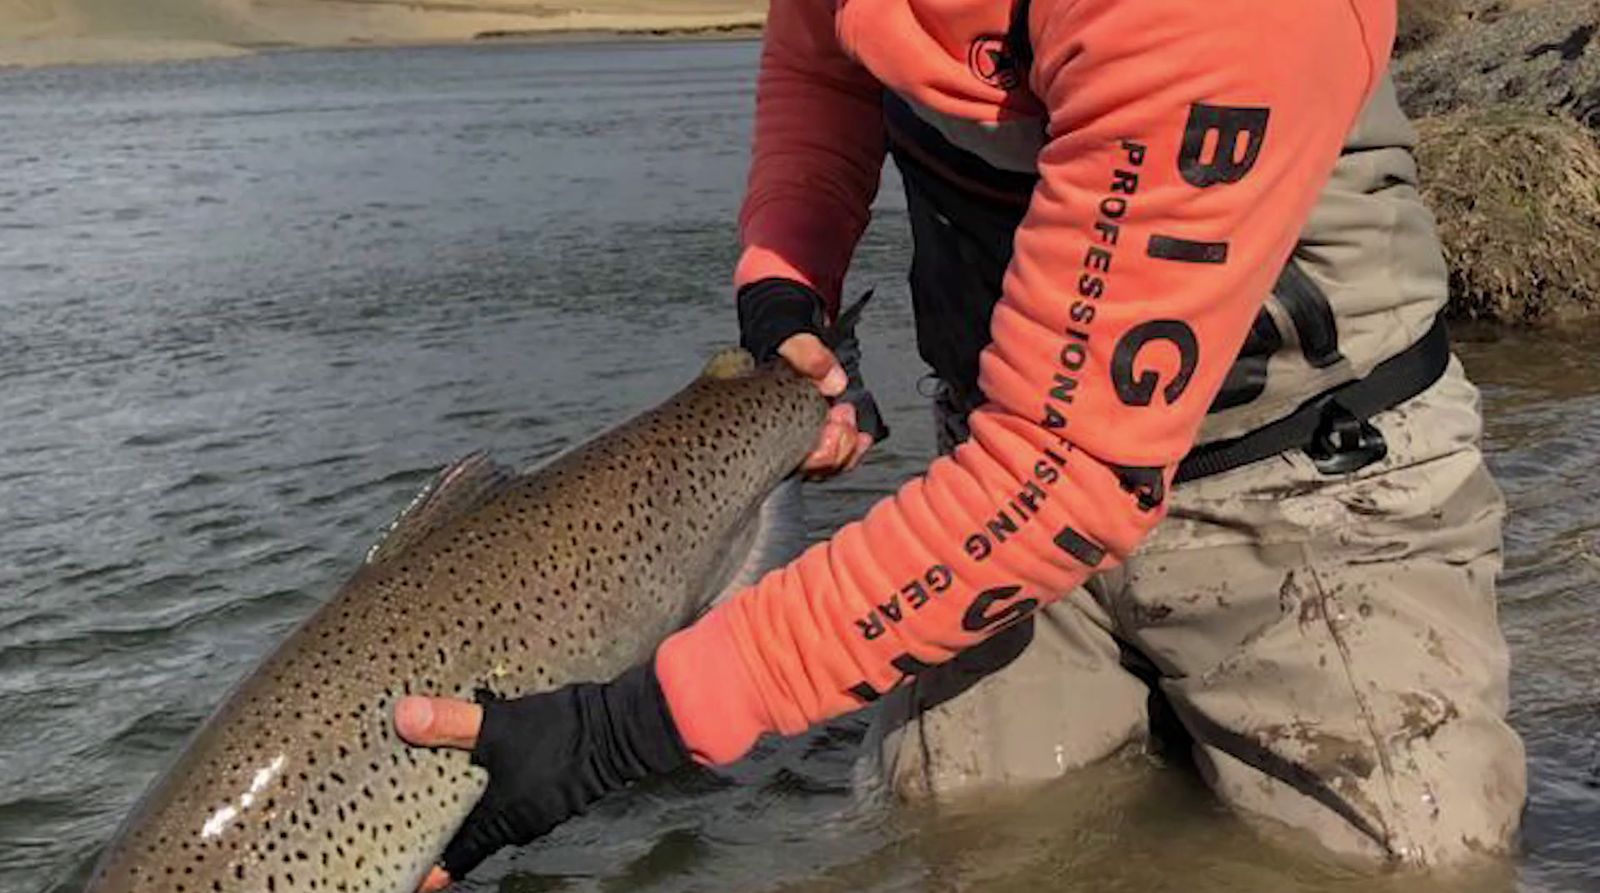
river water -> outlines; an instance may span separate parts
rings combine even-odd
[[[756,51],[748,42],[298,52],[221,62],[0,73],[0,604],[0,892],[74,892],[128,806],[224,691],[348,572],[377,532],[445,460],[484,446],[505,460],[534,461],[673,390],[733,334],[727,290]],[[615,800],[535,846],[489,865],[473,889],[513,891],[740,891],[1081,890],[1352,891],[1424,888],[1265,847],[1214,805],[1190,776],[1134,754],[1039,792],[957,812],[910,814],[856,802],[848,781],[861,724],[851,720],[774,749],[721,779],[691,774]],[[1522,856],[1509,875],[1437,881],[1437,889],[1600,890],[1600,544],[1600,341],[1467,331],[1459,349],[1486,391],[1489,453],[1513,506],[1502,614],[1516,653],[1515,722],[1529,743],[1533,787]],[[812,491],[816,535],[850,518],[928,459],[930,438],[910,336],[903,201],[890,183],[858,260],[855,283],[883,294],[866,326],[869,371],[897,434],[859,474]]]

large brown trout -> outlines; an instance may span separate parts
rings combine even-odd
[[[461,753],[409,749],[392,730],[391,709],[398,698],[411,692],[468,697],[483,689],[508,697],[581,681],[606,680],[650,657],[661,641],[724,591],[773,563],[773,500],[795,488],[784,481],[812,447],[827,409],[814,387],[781,363],[758,368],[743,350],[716,355],[696,381],[665,402],[528,472],[514,473],[475,455],[450,467],[413,503],[350,579],[232,692],[127,821],[103,857],[87,890],[95,893],[411,893],[483,790],[487,778]]]

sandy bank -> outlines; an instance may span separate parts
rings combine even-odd
[[[269,48],[453,42],[492,36],[531,37],[566,34],[714,34],[758,28],[765,18],[766,0],[416,0],[70,0],[0,0],[0,65],[33,65],[168,60],[233,55]]]

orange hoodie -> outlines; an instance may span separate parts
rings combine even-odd
[[[886,89],[973,139],[1013,140],[1019,121],[1038,120],[1037,183],[1023,219],[979,368],[986,403],[971,416],[971,439],[854,522],[662,644],[655,666],[680,734],[698,760],[716,765],[738,760],[763,732],[792,734],[868,703],[921,669],[944,661],[1126,558],[1163,516],[1165,491],[1294,244],[1361,108],[1383,74],[1395,30],[1395,0],[1139,0],[1033,0],[1025,23],[1034,53],[1018,90],[984,69],[982,56],[1011,28],[1009,5],[986,0],[773,0],[759,77],[754,160],[741,222],[744,247],[737,283],[784,276],[817,288],[833,306],[876,190],[885,150],[882,97]]]

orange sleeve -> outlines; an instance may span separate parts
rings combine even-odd
[[[1394,0],[1320,0],[1305,3],[1035,0],[1029,22],[1035,50],[1030,82],[1050,115],[1038,184],[1021,227],[980,367],[980,384],[989,401],[972,416],[972,439],[851,524],[662,644],[655,666],[681,735],[699,760],[717,765],[741,758],[761,732],[795,734],[822,720],[854,710],[929,665],[938,664],[1126,558],[1164,515],[1164,494],[1337,159],[1340,147],[1386,61],[1394,27]]]
[[[837,311],[840,291],[853,250],[867,224],[880,179],[886,149],[881,84],[841,50],[834,33],[834,4],[829,0],[772,0],[764,39],[756,97],[755,130],[751,170],[740,218],[742,253],[734,275],[736,288],[771,276],[794,280],[814,288],[827,302],[830,316]]]

